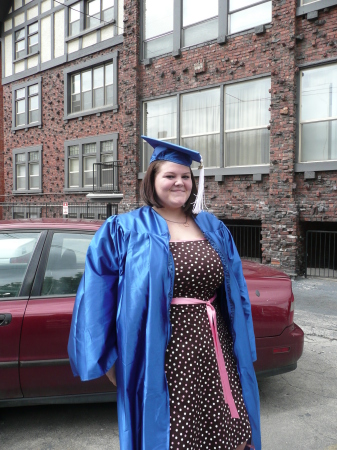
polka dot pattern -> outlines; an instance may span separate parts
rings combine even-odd
[[[251,437],[251,428],[242,396],[242,391],[234,356],[231,336],[221,315],[219,305],[216,300],[212,303],[216,310],[218,331],[233,397],[241,419],[233,419],[224,398],[206,306],[200,305],[171,305],[170,314],[172,329],[171,339],[166,352],[165,367],[170,399],[170,450],[233,450]],[[189,297],[207,300],[213,296],[217,287],[223,282],[223,272],[220,258],[207,240],[170,242],[170,247],[175,263],[174,297]]]

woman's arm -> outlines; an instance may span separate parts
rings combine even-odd
[[[116,376],[116,372],[115,365],[113,365],[106,374],[106,375],[111,383],[115,386],[117,386]]]

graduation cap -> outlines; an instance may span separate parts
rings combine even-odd
[[[190,167],[193,161],[200,163],[198,168],[200,171],[199,177],[198,192],[194,204],[192,212],[197,215],[204,208],[204,169],[202,157],[199,152],[168,142],[161,140],[155,139],[142,135],[141,137],[152,146],[154,150],[150,160],[150,164],[154,161],[161,160],[168,161]]]

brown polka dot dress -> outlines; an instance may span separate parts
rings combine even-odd
[[[225,402],[206,305],[171,305],[170,314],[172,329],[171,339],[166,352],[165,369],[168,384],[170,403],[170,450],[233,450],[251,437],[251,428],[242,396],[242,392],[233,352],[231,336],[221,315],[217,299],[212,303],[216,310],[218,332],[233,397],[240,419],[233,419]],[[175,265],[174,297],[187,297],[205,300],[211,299],[224,278],[221,260],[216,252],[207,240],[169,242]]]

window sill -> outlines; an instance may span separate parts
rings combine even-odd
[[[333,161],[329,161],[311,162],[299,163],[295,163],[295,172],[299,172],[322,171],[337,171],[337,161],[335,160]]]
[[[114,20],[110,22],[105,22],[96,26],[91,28],[85,29],[79,33],[75,35],[69,36],[65,38],[65,42],[68,42],[74,40],[101,29],[108,26],[117,24],[116,23],[116,21]]]
[[[14,135],[17,132],[15,131],[23,130],[28,131],[28,129],[36,127],[40,128],[42,127],[42,123],[40,122],[39,122],[32,124],[24,125],[17,127],[12,127],[12,131]]]
[[[311,12],[319,10],[336,5],[337,5],[337,0],[319,0],[306,5],[300,6],[296,8],[296,16],[300,16],[308,13]]]
[[[261,174],[269,174],[270,164],[266,165],[246,166],[242,166],[223,168],[205,168],[205,177],[209,177],[212,176],[216,177],[223,176],[250,175]],[[200,172],[198,169],[192,169],[194,176],[198,177]],[[139,172],[138,175],[138,179],[143,179],[145,175],[145,172]]]
[[[42,193],[43,192],[42,189],[36,189],[32,190],[13,190],[12,193],[14,195],[38,195]]]
[[[39,55],[40,52],[38,51],[31,53],[24,56],[20,58],[13,60],[13,64],[23,61],[31,57],[32,56]]]
[[[118,105],[111,105],[101,108],[99,108],[86,111],[82,111],[77,113],[69,114],[65,116],[64,116],[63,120],[66,121],[77,118],[78,120],[82,120],[83,117],[96,114],[98,116],[102,113],[109,111],[113,111],[113,113],[117,113],[118,111]]]

